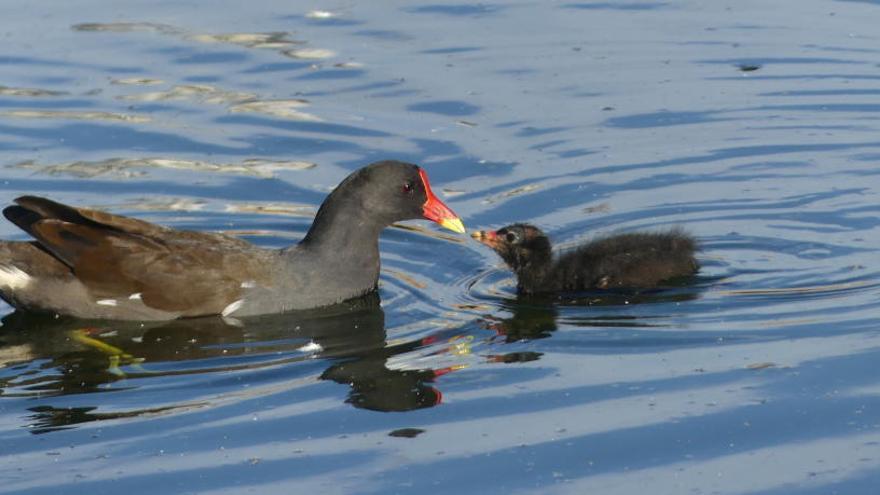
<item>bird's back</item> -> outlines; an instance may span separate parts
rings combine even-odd
[[[693,254],[698,250],[696,242],[691,236],[678,228],[670,231],[658,233],[634,233],[622,234],[599,239],[560,254],[554,265],[554,278],[560,282],[562,290],[578,290],[596,288],[651,288],[671,279],[691,275],[699,268]]]

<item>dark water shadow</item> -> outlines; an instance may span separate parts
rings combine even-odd
[[[442,15],[452,17],[478,17],[497,14],[510,7],[504,5],[480,3],[476,4],[463,3],[446,5],[434,4],[408,8],[404,9],[407,13],[421,14]]]
[[[609,10],[632,11],[644,11],[660,9],[668,6],[670,4],[663,2],[595,2],[591,3],[575,3],[563,5],[561,8],[581,10]]]
[[[299,363],[319,363],[324,368],[316,378],[351,387],[346,402],[355,407],[379,411],[406,411],[436,406],[443,396],[432,384],[436,378],[455,369],[391,369],[386,364],[390,358],[443,340],[443,335],[386,344],[385,317],[377,294],[363,298],[322,309],[236,320],[211,317],[147,323],[88,320],[15,312],[3,318],[0,330],[0,399],[15,398],[36,401],[26,418],[30,433],[38,434],[70,428],[83,423],[154,415],[189,410],[207,405],[191,401],[102,413],[97,406],[107,399],[94,399],[95,406],[64,407],[52,404],[64,396],[78,395],[80,402],[87,401],[83,394],[121,393],[144,386],[161,386],[161,379],[175,376],[212,374],[220,380],[233,380],[236,372],[285,367],[290,373],[312,375],[315,366],[297,367]]]
[[[95,107],[94,102],[82,98],[74,97],[67,99],[63,99],[55,98],[38,100],[34,98],[0,98],[0,108],[21,109],[34,110],[32,109],[50,110],[88,108]]]
[[[447,100],[441,101],[429,101],[412,104],[407,107],[407,111],[430,113],[453,117],[462,117],[476,114],[480,111],[480,107],[464,101]]]
[[[42,66],[55,68],[60,67],[94,70],[97,73],[103,72],[119,74],[132,74],[143,73],[143,68],[138,66],[122,66],[104,65],[88,63],[74,63],[68,58],[45,58],[14,56],[0,56],[0,65],[7,66],[13,66],[18,65],[25,66],[38,67]]]
[[[387,133],[362,127],[331,123],[273,119],[264,117],[245,115],[226,115],[217,118],[216,122],[223,124],[230,124],[247,125],[280,129],[297,132],[324,134],[335,136],[364,137],[378,138],[383,137],[390,137]]]
[[[622,308],[642,304],[671,304],[697,300],[700,295],[714,280],[707,277],[692,276],[670,281],[666,287],[647,290],[599,290],[547,295],[519,295],[513,299],[501,299],[500,309],[510,314],[509,318],[500,318],[488,315],[484,317],[485,327],[492,330],[507,342],[547,338],[558,329],[562,311],[566,312],[564,326],[568,327],[623,328],[649,328],[657,325],[648,320],[627,314],[616,315],[605,312],[592,315],[586,312],[591,308]],[[572,313],[577,313],[578,317],[572,318]]]

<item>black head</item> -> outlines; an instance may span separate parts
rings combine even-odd
[[[513,224],[494,231],[478,231],[473,233],[472,237],[491,248],[515,271],[526,269],[549,262],[551,258],[552,247],[548,237],[538,228],[529,224]]]
[[[357,225],[368,224],[380,229],[398,221],[421,218],[432,220],[449,229],[461,233],[465,231],[458,216],[437,198],[431,190],[427,175],[421,168],[413,164],[390,160],[373,163],[354,172],[341,182],[325,200],[316,217],[312,230],[328,228],[331,223],[340,228],[351,228]]]

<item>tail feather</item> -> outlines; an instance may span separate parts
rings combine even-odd
[[[3,215],[11,222],[27,233],[33,235],[33,225],[44,217],[38,213],[18,205],[7,206],[3,211]]]
[[[15,203],[21,207],[32,212],[44,219],[54,219],[76,224],[94,224],[95,222],[86,218],[79,213],[77,209],[45,198],[34,196],[22,196],[15,199]]]

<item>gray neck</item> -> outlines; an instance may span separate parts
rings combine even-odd
[[[310,293],[304,297],[328,304],[367,293],[377,286],[380,267],[378,237],[385,225],[377,223],[375,218],[369,218],[361,208],[326,208],[322,207],[306,237],[297,245],[280,251],[284,264],[291,273],[281,279],[294,280],[301,287],[306,287]],[[300,287],[291,287],[295,290]]]

